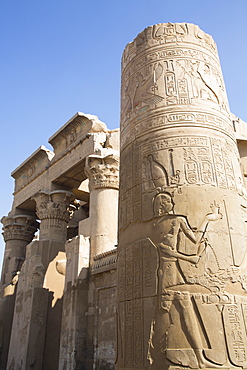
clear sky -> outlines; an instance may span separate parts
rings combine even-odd
[[[1,142],[0,149],[0,216],[7,215],[11,208],[12,201],[13,183],[10,173],[42,144],[50,149],[47,139],[78,111],[96,115],[112,129],[119,127],[120,83],[120,69],[121,55],[126,44],[134,39],[144,28],[155,23],[178,22],[187,22],[198,24],[202,30],[212,35],[217,44],[229,99],[231,111],[247,122],[247,49],[246,45],[247,35],[247,0],[77,0],[0,0],[0,107]],[[1,237],[0,244],[0,259],[1,261],[4,244]]]

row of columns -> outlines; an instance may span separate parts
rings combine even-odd
[[[40,191],[31,198],[36,201],[36,214],[41,223],[37,222],[35,216],[24,214],[5,216],[1,219],[3,226],[3,236],[6,244],[4,260],[1,280],[2,284],[10,284],[13,278],[20,269],[25,257],[25,248],[33,239],[39,227],[39,240],[49,240],[65,242],[67,238],[67,226],[76,208],[71,202],[76,198],[72,192],[65,190],[55,190],[50,192]],[[117,211],[119,180],[119,158],[116,152],[112,151],[109,153],[107,152],[100,155],[91,155],[87,158],[85,172],[89,179],[90,199],[90,207],[89,216],[92,221],[91,230],[91,258],[95,255],[110,249],[117,244]]]
[[[1,363],[0,369],[5,368],[7,364],[10,365],[14,358],[8,358],[9,348],[15,346],[14,340],[11,336],[12,322],[15,322],[14,312],[15,304],[15,296],[19,294],[18,291],[12,290],[12,295],[7,296],[9,291],[8,287],[13,285],[18,275],[25,260],[27,246],[33,239],[39,227],[39,248],[55,248],[53,252],[48,251],[36,252],[34,254],[42,254],[41,260],[46,271],[49,264],[49,260],[50,256],[55,256],[55,249],[62,249],[67,239],[67,227],[70,219],[73,215],[75,208],[73,204],[75,197],[72,192],[65,190],[56,190],[52,191],[41,191],[32,197],[36,204],[36,214],[41,223],[38,223],[34,215],[23,214],[4,217],[0,220],[3,224],[3,234],[6,246],[2,271],[1,288],[1,297],[4,302],[1,306],[0,319],[3,324],[3,337]],[[89,179],[90,197],[90,207],[89,216],[91,221],[90,244],[90,260],[92,260],[94,255],[113,248],[117,243],[117,219],[118,185],[119,157],[115,151],[103,149],[102,152],[89,156],[86,161],[85,172]],[[48,256],[44,257],[47,252]]]

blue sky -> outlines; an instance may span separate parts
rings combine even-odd
[[[132,0],[21,0],[0,0],[0,48],[1,52],[0,65],[0,102],[1,109],[0,120],[1,134],[0,157],[0,216],[7,215],[11,208],[14,183],[10,173],[42,144],[50,149],[47,139],[78,111],[97,115],[111,129],[119,127],[121,56],[125,45],[136,37],[143,29],[152,24],[165,22],[188,22],[197,24],[207,33],[212,35],[217,44],[229,99],[231,111],[247,122],[247,50],[246,46],[247,32],[246,20],[247,14],[247,0]],[[0,261],[4,245],[2,237],[0,243]]]

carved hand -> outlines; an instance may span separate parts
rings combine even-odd
[[[218,204],[217,205],[215,201],[214,202],[210,207],[212,211],[213,212],[206,215],[206,220],[209,221],[215,221],[223,218],[222,214],[218,211],[220,211],[220,208]]]
[[[188,256],[188,261],[194,264],[197,264],[199,262],[200,258],[200,256],[195,255],[193,256]]]

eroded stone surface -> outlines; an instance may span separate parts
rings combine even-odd
[[[78,112],[49,139],[54,153],[42,146],[14,171],[15,189],[13,206],[8,216],[2,218],[6,245],[1,284],[0,313],[0,369],[19,369],[23,368],[71,370],[78,369],[97,370],[130,369],[175,370],[204,368],[247,369],[246,315],[247,311],[246,277],[247,167],[247,124],[230,113],[215,43],[212,38],[194,25],[186,23],[152,25],[142,32],[125,49],[122,61],[121,147],[121,171],[119,177],[119,129],[109,131],[105,124],[95,116]],[[118,247],[118,190],[120,182],[119,239]],[[38,225],[40,230],[32,240]]]
[[[180,368],[230,368],[247,366],[247,346],[245,326],[245,306],[247,302],[246,267],[246,241],[245,220],[242,209],[247,207],[237,147],[215,43],[211,37],[192,24],[174,24],[168,23],[148,27],[124,50],[122,64],[120,203],[120,222],[118,270],[118,311],[119,319],[117,369],[148,368],[157,370],[170,369],[176,365]],[[144,253],[149,253],[152,258],[146,260]]]

